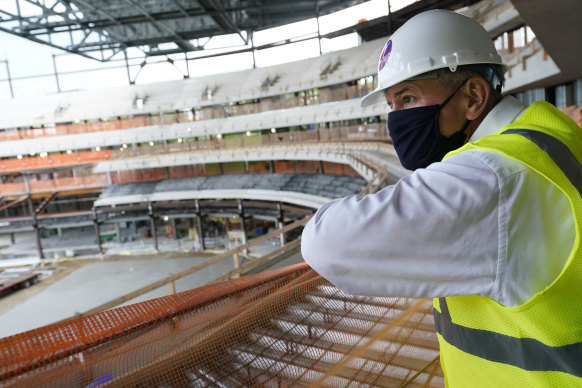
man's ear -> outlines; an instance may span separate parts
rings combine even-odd
[[[475,120],[485,111],[488,101],[490,93],[489,85],[484,79],[478,76],[472,76],[467,82],[464,89],[465,95],[468,97],[467,102],[467,110],[465,115],[468,120]]]

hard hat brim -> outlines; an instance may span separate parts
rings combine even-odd
[[[378,87],[373,91],[362,98],[360,102],[360,106],[363,108],[379,103],[384,101],[384,92],[385,88],[382,88]]]

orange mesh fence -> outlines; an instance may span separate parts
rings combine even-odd
[[[48,326],[0,339],[0,386],[103,387],[107,386],[156,387],[224,387],[247,386],[284,387],[311,386],[342,387],[352,386],[413,387],[445,385],[438,361],[438,343],[435,335],[430,301],[401,298],[362,297],[344,294],[302,263],[293,266],[236,279]]]

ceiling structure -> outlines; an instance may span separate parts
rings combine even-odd
[[[124,55],[135,58],[195,52],[198,58],[259,50],[301,40],[318,38],[318,33],[299,37],[303,34],[299,30],[296,39],[288,39],[259,46],[253,44],[253,32],[321,16],[361,3],[366,0],[123,0],[14,0],[0,2],[0,30],[69,52],[105,62],[122,59]],[[575,20],[582,6],[581,0],[561,0],[557,3],[540,0],[510,0],[523,18],[522,22],[530,26],[561,69],[561,73],[550,81],[557,83],[581,77],[580,52],[570,50],[571,40],[562,37],[580,37],[582,25]],[[435,8],[457,10],[478,3],[483,0],[418,0],[387,15],[320,36],[322,38],[332,38],[356,32],[364,42],[387,36],[416,14]],[[212,38],[229,34],[240,37],[239,43],[225,51],[203,52]]]
[[[285,40],[256,48],[252,43],[253,32],[325,15],[366,1],[364,0],[205,0],[15,0],[0,3],[0,30],[69,52],[102,61],[118,58],[129,49],[139,49],[139,55],[151,56],[166,55],[204,50],[209,38],[234,33],[240,37],[240,46],[236,53],[290,43]],[[436,8],[457,9],[474,3],[480,0],[420,0],[390,15],[322,36],[329,38],[357,31],[364,40],[370,40],[388,35],[410,17],[425,10]]]
[[[319,0],[315,1],[297,0],[291,1],[277,0],[64,0],[16,0],[0,3],[0,30],[73,53],[104,61],[111,59],[128,48],[137,47],[147,56],[172,54],[203,50],[205,46],[198,39],[228,34],[240,35],[242,45],[248,45],[254,31],[283,25],[324,15],[361,3],[366,0]]]

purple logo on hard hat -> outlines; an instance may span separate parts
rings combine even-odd
[[[381,55],[379,64],[378,69],[378,71],[382,70],[389,58],[391,52],[392,46],[392,42],[390,39],[386,44],[386,45]]]

